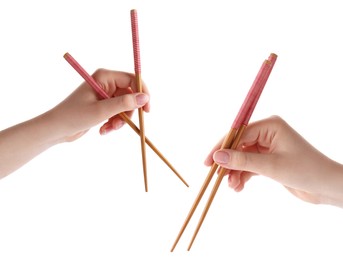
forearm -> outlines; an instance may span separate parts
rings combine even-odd
[[[44,114],[37,117],[6,129],[0,132],[0,179],[13,172],[44,151],[59,142],[58,138],[56,137],[53,123],[51,121],[48,114]]]

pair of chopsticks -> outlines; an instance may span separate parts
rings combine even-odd
[[[235,119],[229,132],[226,136],[221,146],[221,149],[236,149],[238,145],[240,138],[249,122],[251,116],[272,70],[277,58],[277,54],[271,53],[268,59],[264,61],[248,93]],[[171,253],[174,250],[188,224],[214,175],[218,167],[217,163],[213,163],[207,176],[195,200],[177,237],[171,249]],[[190,250],[196,237],[207,214],[214,198],[223,178],[225,175],[226,169],[220,168],[218,172],[218,176],[209,197],[199,221],[188,248]]]
[[[141,142],[142,157],[145,189],[146,193],[148,191],[147,178],[146,155],[145,144],[148,144],[150,147],[160,158],[176,175],[188,188],[189,186],[187,183],[170,163],[145,135],[144,128],[143,108],[139,108],[139,118],[140,130],[125,113],[120,113],[119,116],[140,136]],[[136,83],[138,92],[142,92],[141,66],[140,63],[139,38],[138,40],[138,27],[137,12],[134,8],[131,12],[132,37],[134,54],[134,60]],[[99,94],[101,98],[106,99],[110,97],[76,60],[67,52],[63,56],[66,60],[80,75],[93,89],[93,90]]]

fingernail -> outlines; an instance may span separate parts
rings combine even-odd
[[[218,152],[215,152],[214,156],[214,160],[219,163],[228,163],[230,158],[229,154],[225,152],[221,151],[216,151]]]
[[[136,102],[138,106],[141,106],[147,103],[149,99],[148,95],[144,94],[139,94],[137,95],[136,96]]]

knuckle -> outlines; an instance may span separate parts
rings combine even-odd
[[[277,115],[274,115],[270,116],[270,119],[273,120],[280,120],[281,118],[281,117]]]
[[[277,115],[274,115],[270,117],[270,121],[276,125],[284,125],[286,123],[284,119],[281,117]]]
[[[104,78],[105,80],[108,75],[108,73],[109,71],[103,68],[98,68],[92,75],[93,79],[98,82],[102,82],[103,80]]]
[[[106,74],[106,70],[102,68],[98,68],[92,75],[94,78],[98,78],[104,76],[102,75]]]

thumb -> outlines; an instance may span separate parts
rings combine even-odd
[[[108,115],[105,115],[106,119],[112,116],[123,112],[130,111],[143,106],[149,101],[149,97],[147,94],[141,93],[135,93],[133,94],[128,94],[115,97],[103,100],[102,101],[106,108],[105,111],[107,111]]]
[[[269,175],[272,159],[270,154],[264,154],[244,152],[233,150],[226,149],[222,149],[215,152],[213,156],[213,160],[220,166],[231,170],[235,170],[244,171],[261,174],[265,175]]]

